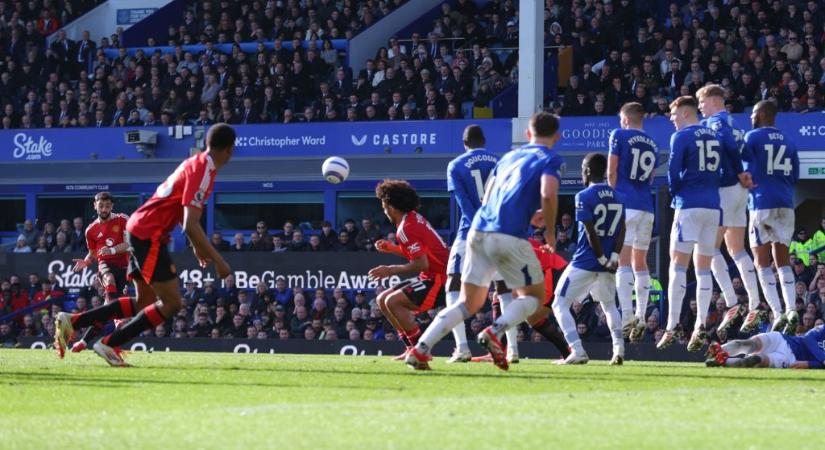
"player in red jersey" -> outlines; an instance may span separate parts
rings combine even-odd
[[[533,329],[544,337],[556,347],[564,359],[571,352],[560,329],[548,318],[551,311],[550,307],[554,297],[554,272],[559,272],[567,266],[568,262],[558,254],[547,252],[544,243],[531,237],[527,239],[531,245],[541,265],[541,269],[544,274],[545,286],[547,294],[545,300],[532,315],[528,317],[527,321]],[[517,343],[508,341],[507,359],[509,363],[518,363],[518,352]],[[545,225],[542,211],[538,209],[531,220],[531,225],[537,229],[543,229]],[[498,299],[498,293],[492,303],[492,314],[494,319],[501,315],[501,303]],[[472,358],[472,362],[492,362],[492,357],[489,354]],[[497,292],[505,292],[509,289],[503,281],[496,281]]]
[[[152,328],[174,316],[182,306],[178,277],[167,247],[170,233],[178,223],[192,244],[194,254],[202,268],[213,262],[220,279],[230,275],[230,268],[219,253],[213,248],[200,225],[203,207],[213,188],[216,172],[230,161],[234,150],[235,132],[231,126],[220,123],[209,128],[206,138],[206,150],[183,161],[177,168],[157,189],[153,196],[130,217],[126,225],[127,241],[132,251],[127,272],[128,277],[135,285],[137,298],[121,297],[116,301],[81,314],[59,313],[56,319],[55,345],[65,347],[75,329],[117,318],[132,317],[137,310],[137,305],[146,299],[160,299],[138,312],[127,324],[95,343],[93,350],[112,366],[128,366],[114,349],[137,337],[142,331]]]
[[[74,259],[74,272],[79,272],[97,261],[98,265],[98,278],[101,284],[105,289],[105,304],[116,300],[126,284],[126,271],[128,263],[128,245],[125,241],[126,225],[128,218],[125,214],[113,213],[114,200],[110,192],[100,192],[95,195],[93,206],[99,217],[87,227],[85,231],[86,240],[89,251],[84,259]],[[97,323],[89,327],[83,337],[72,346],[72,352],[79,352],[85,349],[90,341],[98,334],[103,324]],[[56,347],[61,358],[60,348]]]
[[[421,332],[415,321],[415,315],[423,313],[433,308],[443,306],[445,299],[446,265],[448,257],[448,250],[447,246],[428,221],[416,211],[420,205],[420,200],[416,191],[408,182],[401,180],[383,180],[375,189],[376,197],[381,200],[384,213],[397,228],[396,235],[399,245],[395,245],[385,240],[380,240],[375,243],[376,249],[380,252],[396,254],[409,260],[406,265],[382,265],[369,270],[370,279],[382,279],[395,275],[419,272],[418,276],[405,280],[381,293],[377,299],[381,311],[397,330],[409,350],[416,344]]]

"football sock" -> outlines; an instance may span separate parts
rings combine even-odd
[[[635,272],[636,309],[636,315],[641,321],[645,321],[646,317],[646,311],[649,300],[650,288],[650,276],[648,271]]]
[[[741,340],[734,340],[722,345],[722,349],[732,356],[744,354],[748,354],[756,351],[757,343],[755,339],[745,339]]]
[[[621,349],[621,353],[623,354],[624,348],[624,341],[622,327],[622,318],[619,311],[616,306],[614,298],[609,298],[600,302],[605,315],[607,325],[610,330],[611,337],[613,346]]]
[[[737,300],[730,276],[727,262],[719,249],[716,249],[715,254],[712,259],[711,267],[713,276],[721,289],[727,306],[730,307],[736,304]]]
[[[507,341],[506,346],[514,353],[518,353],[518,345],[517,341],[518,331],[517,326],[520,324],[514,324],[513,326],[507,329],[505,333]],[[508,307],[512,304],[513,300],[512,294],[511,292],[507,292],[499,295],[500,299],[500,307],[502,311],[506,311]]]
[[[738,269],[749,299],[749,310],[756,310],[759,304],[759,292],[756,271],[751,257],[745,250],[741,250],[734,258],[735,263]],[[728,303],[728,307],[734,306],[729,304]]]
[[[677,265],[675,263],[671,265],[669,276],[668,295],[669,302],[668,319],[666,329],[668,331],[673,331],[679,323],[686,287],[686,267]]]
[[[455,327],[452,331],[456,343],[456,347],[461,351],[469,351],[468,343],[467,342],[466,327],[464,321]],[[446,303],[448,307],[458,302],[460,291],[451,291],[446,293]]]
[[[113,347],[118,347],[126,343],[137,336],[145,330],[152,329],[166,320],[161,313],[157,304],[152,304],[141,311],[135,317],[122,327],[116,330],[110,335],[103,338],[103,344]]]
[[[115,286],[113,285],[107,285],[105,288],[105,302],[107,303],[115,301],[118,297],[117,296],[117,290]]]
[[[786,307],[786,311],[792,311],[796,309],[795,277],[790,266],[783,266],[778,268],[779,277],[781,284],[781,289]]]
[[[502,311],[502,315],[495,321],[491,327],[492,332],[500,338],[504,332],[510,329],[515,330],[517,326],[526,320],[538,308],[539,304],[538,300],[532,296],[523,296],[515,299]],[[515,345],[515,338],[513,342]]]
[[[403,331],[412,347],[416,345],[421,335],[421,331],[417,324],[412,329]]]
[[[696,323],[694,329],[698,329],[700,325],[705,325],[709,311],[711,301],[713,281],[711,272],[706,269],[702,270],[698,269],[696,271],[697,287],[696,285],[697,311]]]
[[[93,326],[88,326],[85,332],[79,340],[84,342],[88,345],[98,334],[100,328]]]
[[[404,344],[406,348],[408,348],[412,347],[412,346],[409,340],[402,330],[398,330],[398,334],[399,338]]]
[[[776,281],[774,273],[771,267],[759,268],[757,274],[766,300],[773,313],[775,319],[779,317],[782,313],[782,309],[776,285]]]
[[[554,326],[549,318],[546,317],[533,325],[532,328],[555,346],[561,354],[561,358],[566,358],[570,353],[568,344],[558,327]]]
[[[464,302],[460,302],[443,309],[439,312],[435,319],[424,332],[419,339],[416,350],[425,354],[429,354],[433,346],[438,342],[458,324],[470,318],[471,316]]]
[[[563,296],[557,296],[553,302],[552,307],[555,316],[558,321],[563,333],[565,339],[572,351],[576,351],[580,355],[584,355],[584,350],[581,343],[580,337],[578,334],[575,321],[570,311],[571,301]]]
[[[495,296],[491,303],[491,310],[492,320],[494,321],[500,317],[502,312],[499,298]]]
[[[115,318],[125,318],[132,317],[136,306],[135,299],[128,297],[122,297],[112,302],[93,309],[81,314],[72,315],[71,320],[74,328],[82,328],[90,326],[102,327],[105,322]]]
[[[633,310],[632,293],[634,286],[634,275],[630,266],[622,266],[624,267],[619,267],[616,273],[616,290],[621,310],[621,319],[623,324],[629,323],[633,316]]]

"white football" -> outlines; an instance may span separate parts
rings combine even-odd
[[[324,177],[329,183],[336,184],[340,183],[346,180],[349,174],[350,168],[348,162],[343,158],[336,156],[332,156],[325,160],[322,165],[322,173]]]

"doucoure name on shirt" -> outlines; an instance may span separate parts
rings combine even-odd
[[[490,162],[496,163],[499,159],[495,156],[491,155],[477,155],[469,158],[463,165],[467,168],[471,168],[474,164],[485,161]]]

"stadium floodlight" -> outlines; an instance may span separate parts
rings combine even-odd
[[[136,150],[147,158],[151,158],[155,156],[155,146],[157,143],[157,137],[158,133],[154,131],[140,130],[131,130],[124,133],[125,144],[133,144],[136,146]]]

